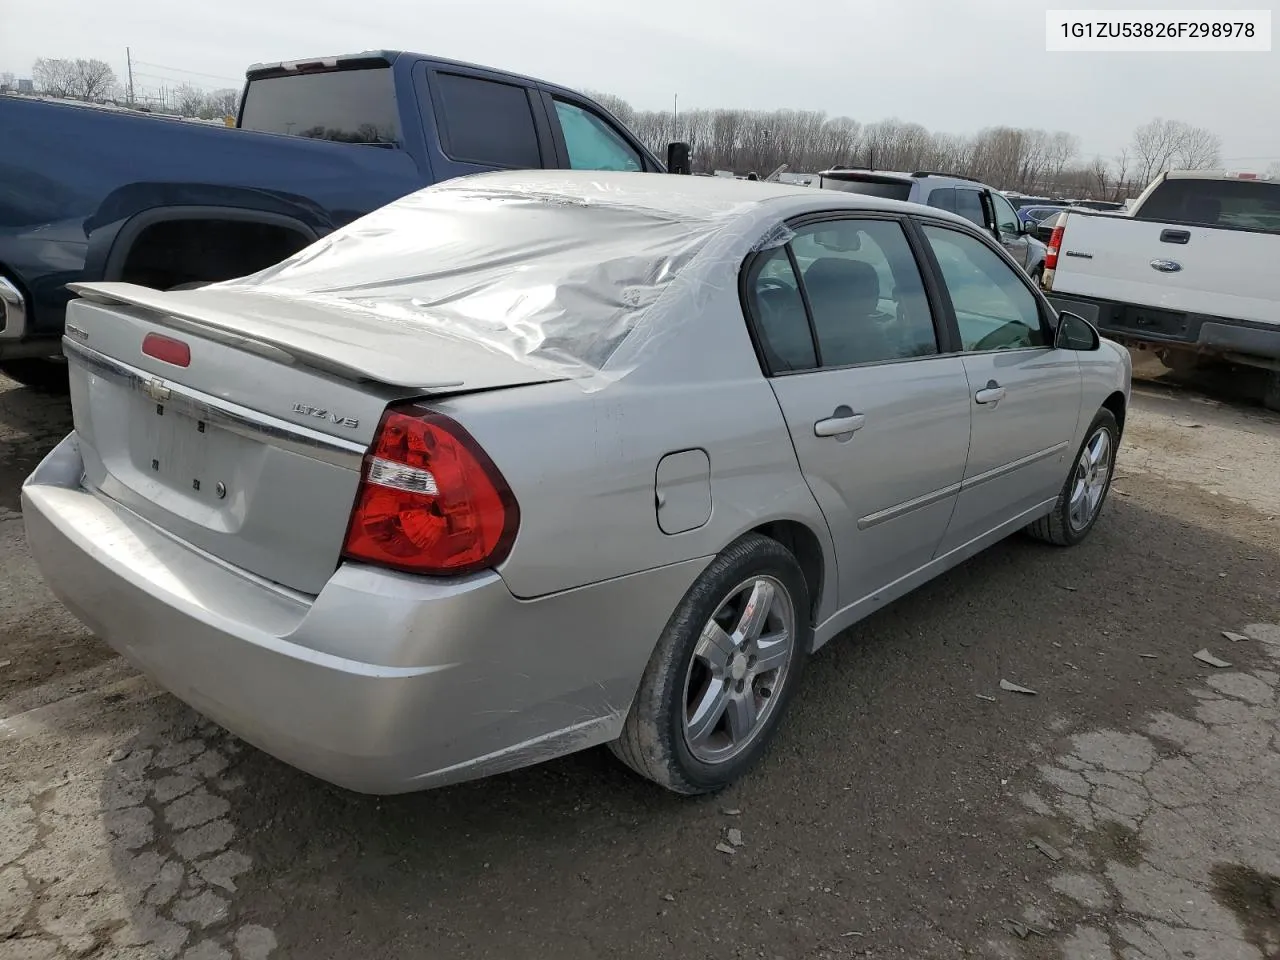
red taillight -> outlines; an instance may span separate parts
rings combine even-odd
[[[519,517],[518,505],[503,476],[476,442],[456,421],[414,405],[385,411],[371,448],[364,461],[362,477],[346,538],[343,555],[351,559],[421,574],[460,575],[493,566],[505,559],[515,538]]]
[[[1045,270],[1052,270],[1056,269],[1061,243],[1065,228],[1063,225],[1054,226],[1046,253],[1045,264]]]
[[[166,363],[181,367],[189,367],[191,355],[189,345],[182,341],[155,333],[148,333],[144,338],[142,346],[142,353]]]

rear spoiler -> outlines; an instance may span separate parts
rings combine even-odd
[[[426,393],[481,390],[486,388],[564,379],[480,344],[422,330],[423,338],[435,338],[439,365],[447,369],[467,369],[467,379],[430,378],[419,371],[419,362],[361,344],[330,339],[308,332],[306,322],[286,322],[300,313],[333,317],[336,309],[328,305],[261,295],[245,298],[245,307],[261,306],[266,301],[281,312],[281,322],[221,308],[215,298],[244,296],[236,292],[202,289],[183,292],[164,292],[124,282],[68,283],[67,288],[87,301],[106,306],[122,306],[144,311],[148,321],[241,349],[285,364],[305,367],[346,381],[381,384]],[[357,333],[361,317],[352,316],[351,329]],[[318,351],[321,346],[332,347],[336,356]]]

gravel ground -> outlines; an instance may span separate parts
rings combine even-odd
[[[372,957],[738,958],[959,957],[1154,960],[1264,960],[1280,953],[1280,461],[1280,417],[1150,386],[1137,390],[1114,494],[1091,540],[1067,552],[1013,537],[849,632],[814,658],[802,696],[765,762],[744,782],[715,799],[684,801],[647,786],[598,750],[500,778],[419,795],[381,800],[350,795],[284,767],[209,724],[137,675],[67,615],[45,589],[25,550],[16,496],[22,478],[69,425],[64,403],[0,382],[0,958],[363,960]],[[743,842],[731,856],[716,850],[732,828]],[[1000,690],[1002,678],[1039,691],[1034,697]],[[1231,664],[1217,669],[1194,658],[1203,649]]]

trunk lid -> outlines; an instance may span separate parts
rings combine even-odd
[[[124,284],[86,284],[72,288],[83,297],[69,305],[64,349],[69,363],[74,423],[85,464],[84,482],[170,534],[243,571],[306,594],[317,594],[338,564],[364,455],[387,403],[398,398],[487,389],[560,379],[481,345],[353,311],[256,293],[214,290],[165,293]],[[190,364],[179,367],[143,353],[143,342],[149,333],[170,337],[190,346]]]

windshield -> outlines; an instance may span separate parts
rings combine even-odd
[[[1280,233],[1280,183],[1252,180],[1207,180],[1184,178],[1170,178],[1160,183],[1136,213],[1136,219],[1152,221],[1175,221],[1210,226],[1233,227]]]
[[[240,125],[242,129],[341,142],[371,144],[399,144],[401,137],[391,68],[385,67],[349,69],[315,73],[301,73],[252,80],[247,87]]]

